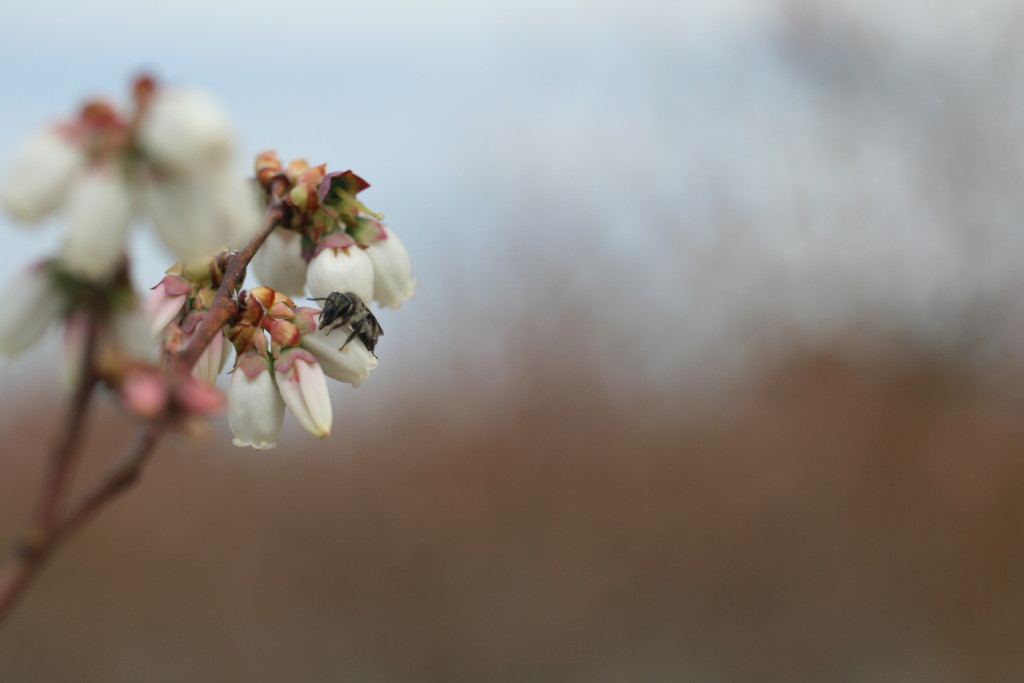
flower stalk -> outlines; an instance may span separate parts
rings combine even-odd
[[[0,571],[0,624],[4,620],[56,546],[135,481],[169,424],[169,415],[156,416],[140,427],[135,438],[116,462],[96,479],[84,495],[61,512],[76,452],[79,445],[93,391],[98,379],[93,361],[98,337],[98,311],[94,308],[89,316],[80,374],[61,436],[51,456],[50,470],[39,496],[35,515]],[[279,203],[273,202],[266,212],[261,229],[242,250],[228,255],[223,277],[212,305],[185,348],[170,357],[168,362],[180,376],[187,376],[212,340],[238,311],[233,295],[244,279],[246,267],[268,235],[285,216]]]

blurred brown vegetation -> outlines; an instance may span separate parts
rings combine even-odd
[[[1024,385],[1018,377],[985,380],[912,355],[856,360],[838,351],[796,354],[760,379],[709,395],[700,405],[660,405],[658,396],[617,401],[585,381],[544,367],[498,401],[475,407],[471,386],[462,401],[411,400],[322,444],[293,433],[290,449],[261,453],[229,448],[222,429],[200,448],[182,439],[165,443],[140,484],[58,555],[0,634],[1,681],[483,681],[863,681],[997,681],[1024,677],[1019,639],[1024,623]],[[40,408],[27,405],[3,421],[0,493],[0,540],[9,541],[26,513],[40,472],[38,454],[53,421]],[[108,411],[92,430],[91,448],[102,453],[123,442],[129,426]]]

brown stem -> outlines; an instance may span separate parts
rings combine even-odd
[[[140,428],[132,444],[119,459],[108,468],[60,521],[46,526],[34,525],[33,530],[15,548],[13,553],[0,572],[0,619],[6,616],[32,580],[37,576],[46,559],[63,539],[74,531],[105,504],[137,479],[142,466],[150,455],[164,429],[162,421],[154,421]]]
[[[117,461],[113,463],[73,505],[55,529],[55,541],[57,535],[63,536],[71,533],[87,520],[110,499],[128,487],[138,479],[143,466],[150,456],[165,428],[164,422],[158,420],[146,424],[138,429],[132,443]]]
[[[50,458],[49,472],[38,502],[33,524],[38,533],[45,535],[45,531],[50,527],[57,512],[62,495],[69,481],[75,453],[75,447],[80,441],[93,391],[98,380],[93,361],[96,352],[98,331],[98,306],[92,300],[86,318],[85,337],[77,382],[63,427]]]
[[[239,311],[234,300],[234,292],[244,279],[246,268],[259,248],[283,217],[283,209],[275,202],[266,212],[264,223],[260,231],[242,250],[229,255],[219,289],[209,310],[198,325],[186,347],[180,351],[174,361],[184,369],[189,369],[196,363],[203,352],[221,330]]]
[[[92,390],[97,381],[93,360],[97,333],[95,315],[90,315],[85,354],[80,382],[72,401],[66,425],[54,451],[50,473],[40,495],[37,512],[30,529],[16,545],[6,564],[0,570],[0,622],[4,619],[57,545],[95,515],[104,506],[134,483],[166,428],[166,418],[157,418],[140,427],[133,441],[118,460],[114,462],[62,516],[57,515],[63,494],[66,490],[75,450],[81,443],[80,436]],[[245,248],[228,256],[222,281],[209,311],[195,331],[191,342],[169,361],[179,372],[188,373],[216,335],[238,313],[233,294],[244,278],[246,268],[259,248],[285,214],[276,200],[267,211],[261,229]]]

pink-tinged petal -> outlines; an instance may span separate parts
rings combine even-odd
[[[317,255],[326,249],[348,249],[357,245],[354,238],[346,232],[335,232],[327,235],[322,238],[317,245],[313,255]]]
[[[151,329],[155,335],[162,331],[172,322],[176,321],[181,315],[188,296],[189,288],[183,293],[173,293],[170,289],[178,289],[172,285],[168,285],[168,279],[173,278],[177,280],[183,280],[174,276],[168,276],[154,288],[151,294],[144,304],[144,309],[151,322]]]
[[[174,396],[178,409],[188,416],[205,416],[223,412],[226,404],[226,398],[220,390],[212,386],[205,385],[191,376],[185,376],[175,388]]]
[[[309,307],[298,307],[294,309],[294,315],[291,321],[299,330],[301,334],[305,335],[318,329],[320,316],[322,312],[320,309]]]
[[[344,191],[353,196],[370,187],[370,184],[351,170],[341,172],[334,172],[326,174],[322,180],[319,187],[319,198],[321,202],[326,202],[333,190],[339,189]]]
[[[136,415],[145,419],[153,419],[163,414],[167,407],[170,393],[166,378],[161,372],[151,368],[140,368],[126,373],[119,388],[119,392],[122,402],[129,411]]]
[[[296,326],[290,322],[283,320],[275,320],[265,317],[263,325],[270,333],[273,344],[279,347],[293,347],[299,345],[300,335]]]
[[[215,384],[216,380],[222,369],[225,361],[225,339],[223,333],[218,333],[203,352],[193,368],[192,373],[195,378],[206,385],[211,386]]]
[[[300,349],[292,348],[282,352],[280,358],[275,364],[275,379],[282,399],[304,428],[318,438],[326,438],[331,432],[332,414],[330,400],[325,377],[323,371],[312,355]]]

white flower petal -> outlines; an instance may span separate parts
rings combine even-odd
[[[165,170],[180,175],[207,175],[211,169],[221,170],[230,165],[234,150],[234,142],[230,118],[221,103],[203,91],[189,88],[165,88],[157,92],[140,124],[139,134],[142,150],[152,161]]]
[[[0,355],[16,355],[30,348],[60,316],[63,301],[59,291],[55,285],[49,268],[45,266],[35,266],[15,276],[7,285],[5,292],[3,311],[0,315]]]
[[[168,324],[181,316],[183,308],[188,299],[188,294],[181,294],[171,295],[167,294],[165,285],[162,281],[155,287],[143,307],[151,321],[151,329],[154,335],[158,334],[164,330]]]
[[[278,229],[271,232],[267,239],[257,252],[252,262],[255,274],[262,284],[291,297],[302,297],[305,292],[307,266],[301,256],[301,238],[298,233],[291,230]]]
[[[373,296],[383,307],[397,309],[404,302],[412,298],[418,283],[412,276],[411,260],[406,249],[395,233],[389,229],[385,228],[387,239],[372,243],[366,251],[373,265],[374,278],[373,285]]]
[[[0,202],[5,210],[17,219],[27,222],[36,222],[55,210],[62,204],[73,181],[85,165],[85,157],[80,149],[53,128],[47,128],[37,132],[25,140],[16,151],[7,175],[0,188]]]
[[[366,348],[362,341],[356,336],[342,348],[339,348],[352,330],[346,326],[333,330],[329,335],[324,329],[301,335],[300,345],[316,356],[325,375],[337,381],[350,384],[354,387],[359,387],[368,377],[370,371],[377,367],[378,361]]]
[[[68,228],[60,260],[68,271],[84,279],[103,282],[112,277],[123,262],[126,240],[131,218],[131,199],[128,185],[119,168],[110,164],[90,169],[75,182],[67,199],[66,212]]]
[[[299,349],[284,350],[275,365],[275,378],[282,399],[304,428],[318,438],[326,438],[330,434],[332,422],[332,413],[329,394],[324,373],[318,363],[311,363],[299,358],[293,358],[287,370],[280,369],[288,364],[283,362],[289,354]]]
[[[372,262],[363,249],[354,246],[346,249],[327,248],[320,252],[311,262],[307,271],[307,283],[314,298],[323,298],[334,292],[353,292],[367,303],[372,299],[374,276]]]
[[[182,260],[193,260],[228,247],[239,248],[248,242],[260,226],[261,214],[253,187],[226,174],[201,181],[193,179],[147,179],[143,184],[143,195],[145,209],[156,225],[160,239]]]
[[[241,447],[250,446],[258,450],[264,450],[276,447],[277,437],[282,427],[285,405],[276,387],[273,374],[268,370],[251,379],[239,368],[232,374],[228,392],[228,423],[234,435],[233,444]]]
[[[226,361],[226,347],[225,338],[222,333],[218,333],[200,356],[193,368],[192,373],[195,378],[209,386],[213,386]]]
[[[242,249],[256,234],[262,225],[263,213],[260,203],[258,187],[250,180],[242,180],[226,176],[221,181],[222,185],[215,196],[215,203],[224,243],[231,249]]]

